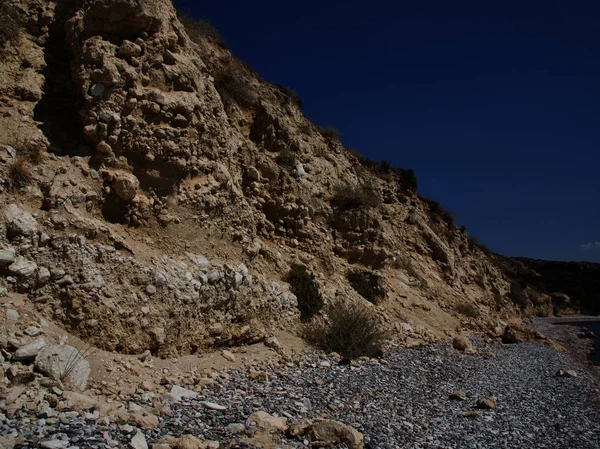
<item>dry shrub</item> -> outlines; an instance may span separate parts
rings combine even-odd
[[[327,308],[327,320],[321,319],[315,321],[305,328],[305,337],[309,342],[326,351],[336,352],[347,358],[355,358],[363,356],[378,357],[383,354],[383,343],[388,337],[381,324],[373,312],[360,304],[352,304],[339,300]]]
[[[461,303],[456,306],[456,311],[461,314],[468,317],[472,318],[476,318],[480,316],[480,312],[478,308],[474,305],[470,303],[466,302],[462,303]]]
[[[294,167],[296,163],[296,155],[292,150],[285,149],[278,154],[275,159],[277,163],[281,166],[285,167],[290,168]]]
[[[368,270],[356,269],[347,271],[347,278],[352,288],[360,294],[365,299],[373,304],[378,304],[386,295],[386,293],[381,276],[374,272]]]
[[[337,139],[341,136],[341,132],[336,128],[332,126],[318,126],[318,129],[322,136],[328,139]]]
[[[2,0],[0,3],[0,49],[7,44],[13,44],[18,40],[20,33],[21,18],[15,6],[6,0]]]
[[[216,77],[214,83],[216,89],[220,96],[226,108],[229,108],[232,104],[236,103],[240,106],[245,107],[252,107],[256,102],[256,94],[252,88],[241,76],[237,76],[233,72],[233,68],[230,66],[226,66]]]
[[[286,86],[281,84],[277,84],[276,86],[280,92],[284,94],[288,99],[300,109],[302,109],[303,105],[303,101],[302,100],[296,92],[292,89]]]
[[[342,210],[348,210],[367,209],[374,208],[380,205],[381,200],[379,195],[371,185],[359,185],[348,184],[338,186],[331,200],[332,207]]]
[[[17,156],[10,168],[9,177],[10,184],[11,188],[17,190],[26,186],[31,182],[32,176],[31,168],[25,157],[21,156]]]
[[[201,44],[203,40],[208,40],[224,48],[225,48],[224,42],[217,29],[208,22],[202,19],[198,19],[187,13],[179,13],[179,19],[185,28],[188,35],[192,41],[198,44]]]
[[[303,265],[293,265],[287,277],[287,282],[290,284],[292,293],[297,297],[298,305],[301,315],[302,321],[308,321],[321,310],[324,304],[318,284],[313,273],[308,271]]]

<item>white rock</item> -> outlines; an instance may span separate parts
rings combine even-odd
[[[216,403],[204,401],[200,403],[205,407],[212,410],[222,411],[227,410],[228,407]]]
[[[301,163],[297,163],[295,167],[295,177],[299,177],[298,178],[306,176],[307,173],[306,172],[302,164]]]
[[[188,389],[179,386],[173,385],[170,392],[163,395],[163,399],[168,402],[175,403],[180,401],[185,398],[189,399],[193,399],[198,397],[198,393]]]
[[[45,267],[39,267],[37,275],[38,281],[40,284],[44,284],[48,282],[51,278],[51,274],[49,270]]]
[[[247,169],[247,177],[252,180],[255,181],[259,181],[260,179],[260,173],[256,167],[252,166]]]
[[[201,268],[206,267],[209,265],[209,261],[206,257],[202,255],[198,255],[190,253],[186,253],[187,257],[197,266]]]
[[[10,247],[6,248],[0,249],[0,266],[3,266],[11,264],[14,260],[16,256],[16,251],[13,247]]]
[[[265,338],[264,342],[265,346],[275,350],[280,348],[281,346],[278,340],[275,336],[271,336],[266,338]]]
[[[30,361],[34,360],[39,352],[46,344],[44,338],[39,338],[33,342],[21,347],[15,352],[13,356],[13,360],[18,361]]]
[[[238,287],[242,284],[244,277],[241,273],[235,273],[234,278],[234,284],[235,288],[240,288]]]
[[[38,224],[35,218],[28,212],[15,204],[11,204],[4,208],[4,217],[7,223],[7,229],[10,234],[30,236],[36,233],[38,229]]]
[[[19,314],[16,310],[8,308],[6,312],[7,319],[13,321],[17,321],[19,318]]]
[[[148,445],[144,435],[139,429],[132,439],[130,443],[130,446],[134,449],[148,449]]]
[[[32,277],[36,273],[37,267],[36,263],[25,258],[19,255],[14,261],[8,268],[9,272],[17,276],[21,276],[27,278]]]
[[[236,359],[234,354],[231,352],[227,350],[223,350],[222,352],[222,356],[227,360],[231,362],[235,362]]]
[[[155,294],[157,290],[155,286],[151,284],[148,284],[145,289],[146,293],[149,295],[153,295]]]
[[[219,281],[222,277],[222,273],[220,271],[216,270],[212,270],[207,276],[209,282],[211,283],[215,283]]]
[[[53,440],[49,440],[41,442],[40,445],[42,448],[49,449],[58,449],[67,448],[69,445],[69,440],[51,439]]]
[[[40,350],[35,359],[35,366],[37,370],[56,380],[60,380],[67,373],[69,374],[64,380],[68,381],[72,386],[81,390],[85,389],[87,385],[87,381],[91,371],[89,362],[73,347],[65,345],[53,345],[51,346],[46,346]]]

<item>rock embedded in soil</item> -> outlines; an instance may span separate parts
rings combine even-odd
[[[91,370],[89,362],[73,347],[65,345],[53,345],[43,347],[38,353],[35,359],[35,366],[37,370],[50,377],[56,380],[64,380],[77,389],[83,390],[87,387],[87,383]]]

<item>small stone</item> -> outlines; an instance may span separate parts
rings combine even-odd
[[[166,393],[163,398],[166,402],[175,403],[179,402],[185,398],[189,399],[193,399],[198,397],[198,393],[188,389],[175,385],[173,385],[170,392]]]
[[[124,40],[120,46],[117,53],[119,56],[126,57],[136,57],[141,56],[143,51],[141,47],[133,42],[128,40]]]
[[[13,321],[17,321],[19,318],[19,314],[16,310],[12,309],[7,309],[6,314],[8,320]]]
[[[97,151],[104,154],[111,154],[112,152],[112,148],[107,142],[103,141],[99,143],[98,143],[96,147]]]
[[[91,86],[90,93],[93,96],[98,98],[103,96],[105,92],[105,86],[101,83],[96,83]]]
[[[496,407],[496,398],[494,397],[485,397],[487,398],[482,398],[478,399],[476,406],[477,408],[482,409],[495,409]]]
[[[302,164],[301,163],[297,163],[295,167],[295,174],[294,172],[295,177],[300,178],[306,176],[306,172]]]
[[[207,402],[205,401],[200,403],[207,408],[213,410],[222,411],[227,410],[228,407],[212,402]]]
[[[231,423],[227,425],[227,430],[232,433],[237,434],[241,434],[245,432],[246,428],[244,424],[240,423]]]
[[[465,392],[461,391],[454,391],[456,392],[452,392],[449,394],[449,398],[453,400],[466,400],[467,397]]]
[[[231,362],[235,362],[236,360],[235,355],[231,352],[227,350],[223,350],[222,352],[222,356],[227,360]]]
[[[134,437],[132,439],[130,443],[130,446],[134,449],[148,449],[148,445],[145,437],[143,433],[139,430],[138,430]]]
[[[209,282],[212,284],[217,283],[222,277],[222,273],[218,270],[212,270],[212,271],[208,273],[207,277]]]
[[[50,440],[44,441],[40,443],[40,447],[46,449],[58,449],[67,448],[70,444],[69,440],[51,439],[53,440]]]
[[[150,284],[146,286],[145,290],[148,295],[153,295],[155,294],[157,290],[155,286],[151,284]]]
[[[112,187],[117,196],[124,200],[130,201],[135,197],[139,188],[139,181],[136,176],[131,173],[121,170],[113,173]]]
[[[49,270],[45,267],[40,267],[38,270],[37,275],[37,279],[39,284],[44,284],[48,282],[51,278],[51,274]]]
[[[246,173],[248,178],[249,179],[255,181],[259,181],[261,177],[260,178],[260,173],[256,167],[252,166],[248,168]]]
[[[281,346],[278,340],[275,336],[272,336],[265,338],[264,342],[265,346],[274,350],[277,350],[281,348]]]

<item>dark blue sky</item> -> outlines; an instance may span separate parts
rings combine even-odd
[[[305,115],[318,124],[336,126],[342,133],[343,144],[377,160],[385,159],[401,167],[415,169],[420,193],[436,200],[455,214],[457,222],[495,251],[507,255],[560,260],[584,260],[600,262],[600,18],[600,2],[593,0],[470,2],[427,1],[409,2],[352,1],[252,2],[245,1],[205,2],[175,0],[176,6],[212,23],[220,32],[231,51],[254,68],[265,80],[290,86],[303,98]]]

